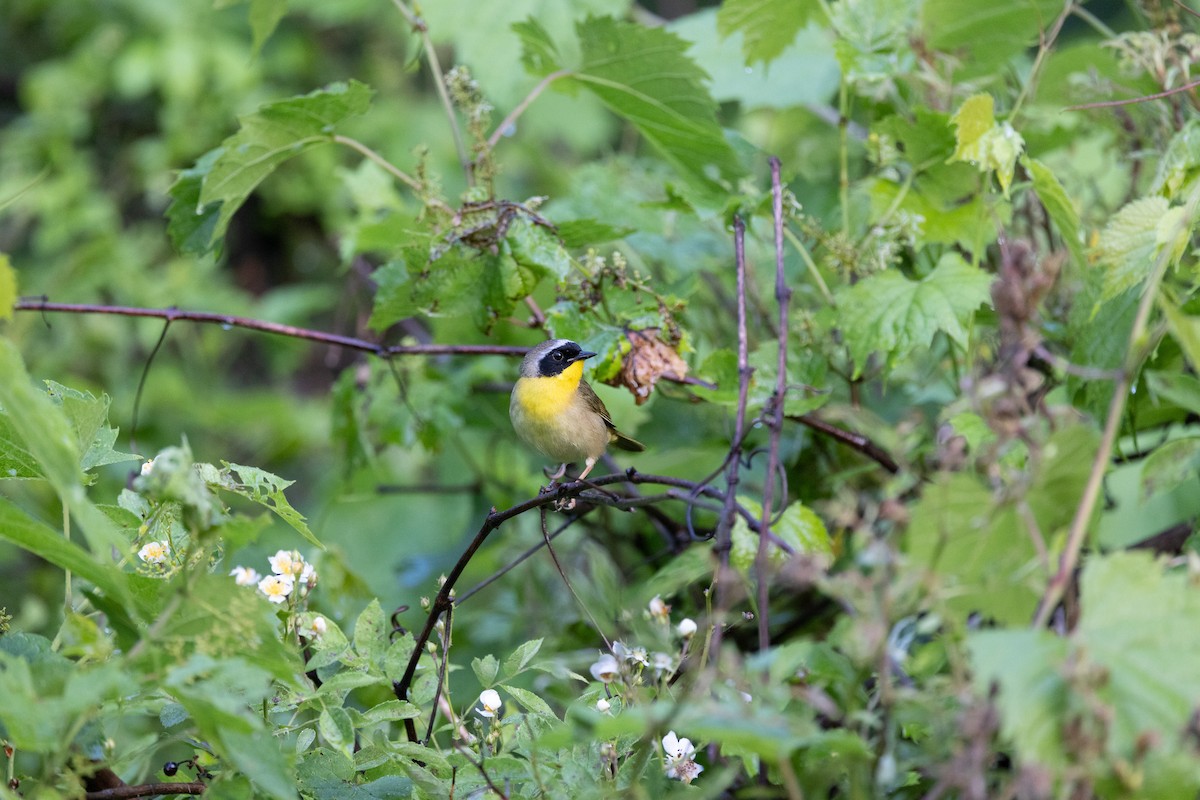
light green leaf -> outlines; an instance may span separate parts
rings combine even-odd
[[[69,388],[52,381],[46,381],[47,393],[63,410],[76,433],[77,443],[82,454],[81,468],[85,471],[107,464],[141,460],[137,455],[115,451],[112,446],[116,440],[118,431],[107,424],[110,399],[105,393],[98,398],[89,393]]]
[[[707,75],[685,54],[687,43],[671,32],[605,17],[591,17],[577,26],[581,59],[577,67],[569,68],[543,28],[532,18],[513,26],[524,44],[523,63],[537,75],[568,68],[570,77],[554,83],[561,88],[583,87],[594,93],[611,111],[630,122],[678,171],[704,184],[711,180],[710,169],[729,179],[743,172],[716,119],[716,105],[704,85]]]
[[[772,534],[791,547],[795,554],[819,554],[832,555],[832,544],[823,521],[809,507],[797,502],[788,506],[771,527]],[[738,515],[731,530],[732,548],[730,555],[730,564],[744,575],[748,575],[753,568],[758,548],[759,536],[752,531],[744,518]],[[767,549],[768,560],[775,564],[782,564],[790,558],[789,554],[772,542]],[[751,498],[739,496],[738,500],[757,519],[761,514],[762,506]]]
[[[333,748],[339,751],[348,757],[352,757],[354,741],[354,733],[353,724],[348,712],[344,708],[338,707],[323,709],[318,719],[318,730],[322,738]]]
[[[510,696],[527,711],[531,713],[557,719],[551,707],[538,695],[530,691],[502,683],[499,688]]]
[[[1048,167],[1036,159],[1026,158],[1023,162],[1031,177],[1034,190],[1059,232],[1068,248],[1077,267],[1083,268],[1086,264],[1079,217],[1075,205],[1062,185]]]
[[[35,520],[6,498],[0,497],[0,539],[8,541],[64,570],[68,570],[78,577],[88,581],[112,597],[117,598],[128,597],[128,590],[125,573],[112,564],[101,563],[94,559],[80,546],[65,539],[61,532]]]
[[[355,650],[367,660],[369,664],[376,666],[381,664],[387,644],[384,629],[384,615],[379,600],[375,597],[360,614],[356,622],[353,634]]]
[[[751,65],[760,62],[765,65],[776,59],[794,39],[814,13],[821,8],[815,0],[726,0],[721,6],[717,14],[717,24],[720,35],[725,38],[740,30],[743,36],[742,46],[746,64]]]
[[[472,661],[472,668],[480,685],[485,689],[493,686],[499,671],[499,663],[493,654],[488,654],[482,658],[474,658]]]
[[[1000,63],[1026,52],[1029,47],[1036,44],[1039,31],[1050,27],[1062,9],[1061,0],[1014,0],[998,3],[993,0],[927,0],[922,7],[921,22],[925,32],[925,45],[935,50],[960,54],[961,71],[969,75],[977,75],[993,69]]]
[[[982,172],[994,171],[1006,198],[1013,177],[1016,161],[1024,149],[1024,140],[1008,122],[997,123],[994,116],[994,101],[990,94],[976,94],[966,100],[950,120],[956,127],[956,149],[949,162],[961,161],[975,165]]]
[[[537,654],[544,640],[540,638],[525,642],[516,649],[505,661],[503,666],[505,678],[511,678],[522,672],[529,663]]]
[[[287,11],[287,0],[250,0],[249,18],[253,35],[253,49],[255,53],[259,52],[265,42],[272,34]]]
[[[1140,497],[1144,501],[1156,494],[1169,492],[1186,483],[1195,482],[1197,478],[1197,463],[1200,459],[1200,437],[1189,437],[1170,441],[1156,448],[1142,463],[1140,481]]]
[[[6,254],[0,253],[0,320],[12,320],[15,304],[18,298],[18,286],[17,275]]]
[[[283,492],[294,483],[259,468],[224,462],[224,468],[218,471],[210,465],[197,465],[204,480],[211,486],[233,493],[268,509],[317,547],[325,548],[310,530],[303,515],[293,508]]]
[[[1150,194],[1162,194],[1169,198],[1178,197],[1194,179],[1200,166],[1200,121],[1193,119],[1188,122],[1172,137],[1160,159],[1155,179],[1150,188]]]
[[[1188,361],[1194,369],[1200,368],[1200,320],[1188,315],[1168,300],[1161,292],[1157,299],[1164,312],[1169,329],[1181,348]]]
[[[878,273],[838,292],[838,322],[855,363],[854,377],[860,375],[868,356],[878,351],[891,363],[919,348],[927,347],[936,332],[941,331],[963,347],[967,342],[967,328],[974,311],[980,306],[989,303],[992,278],[981,270],[968,264],[958,254],[948,253],[942,257],[935,269],[921,281],[911,281],[893,269]]]
[[[1061,672],[1068,649],[1067,642],[1043,630],[987,630],[970,633],[967,641],[977,693],[987,697],[993,682],[1001,687],[997,703],[1001,713],[1001,725],[1005,738],[1017,745],[1024,764],[1028,760],[1058,766],[1065,762],[1062,725],[1068,716],[1069,697]]]
[[[0,405],[7,413],[15,434],[25,443],[25,447],[36,463],[38,468],[70,511],[97,558],[109,558],[112,552],[126,552],[128,544],[113,524],[87,497],[82,484],[81,459],[75,432],[62,409],[54,404],[47,394],[35,388],[14,345],[7,338],[0,339]],[[123,594],[113,599],[127,601],[128,595]]]
[[[203,181],[196,208],[201,210],[213,203],[222,203],[212,236],[222,236],[231,218],[258,184],[284,162],[316,146],[333,141],[336,126],[347,118],[366,112],[373,92],[365,85],[356,81],[345,83],[336,83],[306,95],[273,102],[263,106],[256,112],[240,119],[241,129],[225,140]]]
[[[1106,302],[1143,281],[1150,273],[1167,232],[1178,223],[1182,208],[1171,209],[1169,201],[1162,197],[1143,197],[1128,203],[1115,214],[1101,233],[1096,255],[1106,269],[1100,302]]]
[[[416,718],[422,715],[421,709],[412,703],[395,699],[375,705],[363,713],[363,723],[370,724]]]

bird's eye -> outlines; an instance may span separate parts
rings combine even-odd
[[[559,352],[553,352],[553,358],[557,361],[562,361],[564,357],[563,353]]]

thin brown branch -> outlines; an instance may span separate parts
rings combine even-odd
[[[810,413],[802,415],[786,415],[785,419],[804,425],[845,445],[859,452],[879,464],[890,473],[895,474],[899,472],[899,466],[891,456],[868,437],[838,427],[822,420]]]
[[[386,345],[360,338],[240,316],[180,309],[175,307],[157,309],[153,308],[52,302],[44,298],[22,298],[14,306],[14,310],[50,313],[100,314],[219,325],[223,328],[240,328],[305,340],[372,354],[384,358],[400,356],[477,355],[497,355],[523,357],[529,348],[517,346],[471,344],[444,344]],[[664,374],[662,379],[683,384],[693,384],[716,388],[701,381]]]
[[[1064,109],[1069,111],[1122,106],[1163,99],[1182,92],[1188,91],[1200,85],[1199,79],[1178,87],[1158,93],[1121,100],[1105,101],[1069,106]]]
[[[641,474],[632,468],[622,473],[615,473],[598,477],[587,481],[569,481],[502,511],[493,508],[472,540],[447,575],[431,604],[423,629],[416,635],[414,649],[401,678],[392,685],[397,699],[406,700],[421,657],[441,615],[458,601],[453,597],[455,584],[471,560],[490,534],[507,521],[530,511],[578,497],[594,488],[616,483],[648,484],[669,486],[690,490],[697,495],[704,495],[724,502],[727,495],[718,488],[671,476]],[[760,530],[760,522],[738,503],[737,508],[753,532]],[[593,492],[588,497],[589,502],[604,504],[614,502],[611,497]],[[417,741],[416,731],[410,720],[406,720],[406,731],[411,741]]]
[[[199,782],[159,783],[132,785],[126,785],[89,792],[84,795],[85,800],[122,800],[126,798],[179,795],[199,795],[204,793],[207,788],[206,784]]]
[[[772,398],[772,417],[769,422],[770,432],[766,477],[764,488],[758,547],[755,559],[755,571],[757,582],[759,650],[765,651],[770,646],[768,609],[769,591],[767,551],[774,498],[775,476],[780,466],[779,449],[787,385],[788,315],[791,291],[787,284],[784,268],[783,195],[780,173],[781,165],[778,157],[772,157],[770,161],[772,181],[776,268],[775,295],[779,310],[777,338],[778,345],[776,386]]]
[[[723,626],[723,617],[728,605],[729,596],[725,573],[728,568],[732,543],[731,535],[735,512],[736,488],[738,484],[741,448],[745,437],[745,423],[749,381],[753,373],[748,360],[748,348],[746,282],[747,269],[744,244],[745,226],[740,216],[734,216],[734,229],[739,386],[734,435],[727,460],[726,485],[726,496],[715,534],[714,552],[718,560],[717,584],[714,612],[716,616],[711,647],[715,653],[719,648]]]

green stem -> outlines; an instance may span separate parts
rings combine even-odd
[[[848,137],[849,117],[849,96],[847,83],[844,75],[839,87],[839,202],[841,207],[842,225],[843,234],[849,238],[850,226],[849,203]]]
[[[784,235],[800,254],[823,297],[830,306],[835,306],[836,304],[831,292],[807,248],[791,230],[785,227]]]
[[[454,105],[446,89],[444,75],[434,46],[428,32],[428,27],[424,20],[413,12],[402,0],[393,0],[394,4],[405,19],[420,36],[438,94],[447,115],[456,151],[468,185],[474,186],[474,173],[471,160],[464,143],[459,126]]]
[[[1038,75],[1046,57],[1057,38],[1065,22],[1075,5],[1075,0],[1066,0],[1062,11],[1049,32],[1048,36],[1042,38],[1028,77],[1023,86],[1014,104],[1009,116],[1009,120],[1015,120],[1023,103],[1033,87],[1036,83]]]

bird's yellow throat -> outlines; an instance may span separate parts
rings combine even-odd
[[[559,374],[551,377],[523,377],[517,383],[515,389],[516,400],[523,412],[530,417],[545,419],[554,419],[568,408],[575,397],[583,372],[583,363],[579,361],[571,364]]]

